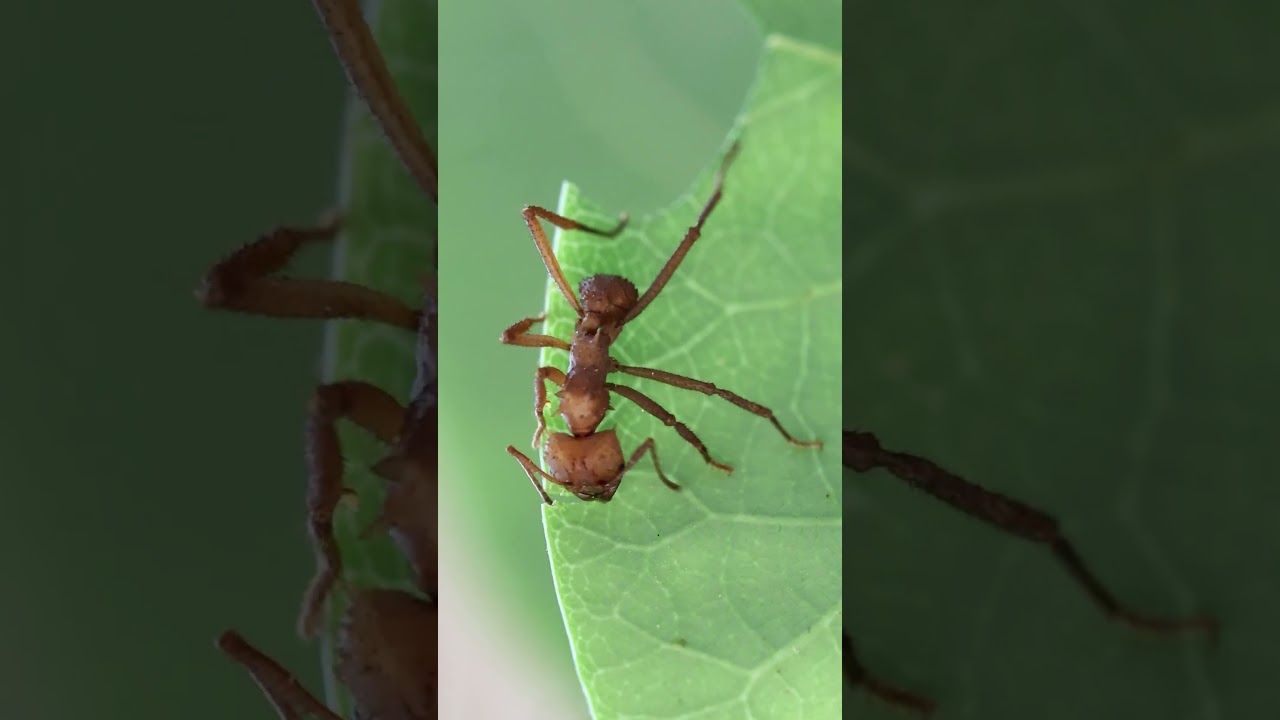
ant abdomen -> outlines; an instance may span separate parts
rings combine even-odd
[[[624,464],[621,446],[614,430],[602,430],[589,435],[578,437],[565,433],[551,433],[546,445],[545,458],[550,474],[581,498],[608,501],[617,489]]]

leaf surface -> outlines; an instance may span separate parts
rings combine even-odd
[[[612,353],[622,364],[652,367],[705,380],[772,408],[795,436],[827,441],[822,451],[792,446],[765,420],[718,399],[617,373],[610,380],[640,389],[696,431],[715,458],[736,467],[730,476],[707,465],[675,432],[618,395],[602,429],[616,427],[625,455],[653,436],[665,472],[684,489],[674,493],[659,482],[647,458],[628,473],[612,503],[584,502],[553,486],[557,504],[543,511],[556,585],[583,686],[597,718],[833,718],[839,716],[839,672],[841,493],[838,450],[841,298],[839,127],[841,115],[840,58],[824,49],[775,36],[767,44],[755,88],[739,125],[742,151],[729,171],[722,200],[694,247],[657,300],[623,332]],[[677,245],[709,196],[715,157],[692,193],[652,217],[639,219],[612,241],[578,233],[556,233],[555,251],[572,285],[594,273],[620,274],[644,289]],[[570,338],[575,315],[554,284],[549,285],[546,332]],[[559,212],[600,227],[615,219],[587,203],[573,187],[566,187]],[[567,353],[547,349],[542,363],[565,369]],[[547,413],[551,429],[564,429],[553,404]]]

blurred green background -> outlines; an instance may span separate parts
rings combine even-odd
[[[271,718],[256,686],[212,647],[217,632],[234,625],[316,687],[319,679],[318,653],[293,636],[293,616],[311,564],[303,526],[302,416],[319,368],[320,323],[274,321],[202,311],[191,295],[203,272],[220,256],[280,222],[307,222],[334,201],[344,79],[312,8],[307,2],[178,4],[147,0],[123,5],[66,0],[5,5],[3,108],[3,257],[0,262],[5,337],[0,377],[0,455],[4,460],[6,521],[0,525],[0,554],[5,575],[0,650],[6,718]],[[302,259],[298,273],[327,273],[323,254]]]
[[[1046,550],[986,527],[878,472],[845,477],[844,617],[868,667],[939,702],[938,720],[1227,720],[1280,717],[1277,688],[1280,576],[1275,452],[1280,356],[1274,309],[1279,305],[1280,111],[1280,6],[1272,2],[1150,3],[967,3],[919,9],[899,3],[859,4],[847,20],[849,111],[845,116],[846,300],[844,404],[846,424],[877,432],[886,447],[919,453],[973,480],[1050,511],[1103,581],[1124,601],[1155,615],[1213,611],[1224,625],[1216,648],[1200,637],[1153,637],[1108,621]],[[873,720],[905,717],[855,690],[846,695],[846,713]]]
[[[502,614],[464,632],[442,627],[442,647],[452,639],[477,648],[474,632],[499,633],[493,652],[508,654],[527,644],[528,666],[556,689],[564,708],[522,708],[511,717],[582,717],[585,713],[551,580],[537,494],[505,447],[527,448],[533,430],[532,381],[538,350],[499,345],[498,334],[513,322],[542,311],[547,276],[518,210],[527,203],[556,208],[562,181],[573,180],[590,199],[613,212],[648,213],[672,201],[689,187],[698,172],[713,162],[752,81],[764,38],[740,6],[731,0],[707,2],[521,2],[490,0],[442,4],[440,48],[441,210],[440,214],[441,318],[441,500],[442,532],[453,546],[473,549],[476,555],[449,584],[450,559],[442,558],[442,607],[489,597],[486,611]],[[496,656],[442,669],[442,681],[466,696],[494,695],[488,669],[504,660]]]

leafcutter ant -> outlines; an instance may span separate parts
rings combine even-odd
[[[873,433],[854,430],[843,430],[843,466],[859,473],[882,469],[911,486],[947,503],[959,511],[1022,539],[1045,545],[1071,576],[1108,617],[1136,629],[1164,634],[1194,631],[1207,633],[1211,640],[1216,639],[1218,628],[1217,620],[1205,615],[1176,618],[1157,617],[1139,612],[1122,603],[1095,575],[1069,540],[1063,536],[1054,517],[1021,502],[977,485],[940,467],[924,457],[884,449]],[[843,656],[846,680],[888,703],[929,717],[936,706],[931,699],[893,685],[871,673],[859,660],[851,637],[846,631],[843,636]]]
[[[530,334],[531,327],[545,319],[545,314],[520,320],[501,333],[501,343],[530,347],[548,347],[569,351],[568,373],[549,366],[535,370],[535,415],[537,426],[532,445],[536,451],[547,428],[543,410],[548,403],[545,381],[558,385],[559,412],[569,427],[569,433],[550,432],[545,446],[549,474],[512,445],[506,449],[521,465],[546,504],[554,504],[538,477],[563,486],[583,500],[610,501],[624,476],[649,450],[659,480],[674,491],[681,488],[663,474],[652,436],[644,441],[624,463],[622,450],[614,429],[597,430],[610,406],[610,392],[626,398],[677,431],[712,466],[730,473],[733,467],[713,459],[698,435],[648,396],[632,388],[606,381],[609,373],[620,372],[721,398],[770,421],[788,442],[802,447],[821,447],[820,440],[799,441],[785,430],[770,409],[711,383],[655,369],[622,365],[608,353],[621,331],[657,297],[698,238],[707,219],[722,197],[724,177],[740,146],[735,142],[724,158],[715,178],[714,191],[695,222],[643,295],[627,278],[599,273],[581,280],[577,296],[571,289],[539,221],[544,220],[564,230],[576,230],[608,238],[616,237],[628,223],[625,213],[612,230],[599,230],[537,206],[524,207],[522,214],[548,272],[578,316],[571,343],[549,335]]]
[[[355,717],[388,720],[426,720],[437,716],[437,397],[437,315],[434,280],[427,283],[423,309],[415,309],[382,292],[347,282],[289,278],[280,274],[301,247],[332,240],[340,223],[337,219],[314,228],[280,228],[229,255],[210,270],[197,296],[205,307],[275,317],[325,319],[350,318],[377,321],[417,334],[417,375],[407,408],[374,384],[352,380],[320,385],[313,394],[306,429],[306,456],[308,464],[307,519],[317,568],[302,602],[297,631],[304,639],[316,635],[325,603],[336,588],[344,590],[349,600],[337,639],[338,677],[353,696]],[[354,492],[343,486],[343,458],[335,425],[341,418],[352,422],[386,443],[390,449],[371,469],[386,481],[384,505],[362,537],[386,530],[410,563],[416,588],[430,601],[400,590],[359,588],[344,580],[342,557],[333,532],[334,513],[343,496]],[[437,202],[436,158],[391,79],[356,0],[314,0],[351,83],[359,91],[411,175],[432,202]],[[220,635],[216,645],[251,674],[283,720],[314,716],[330,720],[341,720],[276,663],[232,630]]]

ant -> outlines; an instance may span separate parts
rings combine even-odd
[[[230,254],[209,271],[197,295],[204,307],[274,317],[325,319],[350,318],[376,321],[416,334],[417,375],[407,408],[374,384],[346,379],[315,388],[306,427],[306,456],[308,464],[307,519],[317,567],[304,596],[296,630],[305,639],[316,635],[325,603],[335,589],[342,589],[349,600],[337,638],[337,677],[352,695],[355,717],[376,717],[388,720],[425,720],[437,717],[437,442],[438,412],[436,291],[434,281],[426,282],[422,309],[414,309],[386,293],[348,282],[289,278],[279,274],[301,247],[334,239],[340,223],[337,218],[313,228],[282,227]],[[384,503],[376,519],[359,535],[362,539],[386,530],[409,562],[416,587],[429,601],[401,590],[358,588],[342,579],[342,558],[332,527],[338,503],[355,492],[343,486],[344,462],[335,423],[346,418],[390,446],[371,470],[386,481]],[[351,82],[360,93],[413,178],[432,202],[438,202],[436,159],[390,76],[357,0],[313,0]],[[216,646],[249,672],[283,720],[312,715],[328,720],[342,719],[297,682],[285,669],[232,630],[219,636]]]
[[[634,320],[658,296],[702,232],[703,225],[722,197],[724,177],[740,146],[734,141],[716,174],[713,192],[695,222],[643,295],[626,277],[598,274],[582,279],[575,297],[541,226],[540,218],[564,230],[576,230],[607,238],[617,237],[629,221],[625,213],[611,231],[597,229],[537,206],[526,206],[521,212],[549,274],[578,316],[571,343],[549,335],[529,334],[530,328],[546,319],[544,314],[514,323],[499,336],[503,344],[560,349],[569,352],[568,373],[549,366],[535,370],[535,415],[537,426],[532,445],[536,451],[547,426],[543,411],[548,402],[545,380],[558,385],[559,413],[568,425],[569,433],[551,432],[546,440],[547,473],[512,445],[506,450],[519,462],[547,506],[554,504],[538,477],[565,487],[582,500],[611,501],[626,473],[649,451],[660,482],[675,491],[681,488],[663,474],[652,436],[644,441],[625,462],[615,430],[597,430],[610,408],[610,392],[624,397],[672,428],[696,449],[709,465],[730,473],[733,467],[713,459],[698,435],[648,396],[630,387],[607,382],[609,373],[620,372],[721,398],[770,421],[789,443],[804,447],[822,447],[820,440],[799,441],[786,431],[770,409],[713,384],[661,370],[623,365],[609,355],[609,350],[627,324]]]
[[[884,449],[875,434],[854,430],[843,430],[843,466],[859,473],[881,468],[911,486],[947,503],[957,510],[1022,539],[1048,546],[1054,556],[1108,617],[1140,630],[1163,634],[1196,631],[1207,633],[1213,642],[1219,630],[1217,620],[1204,615],[1179,618],[1154,617],[1137,611],[1120,602],[1094,574],[1068,539],[1062,535],[1056,519],[1048,514],[1007,496],[989,490],[952,473],[923,457]],[[851,636],[846,631],[843,635],[843,660],[846,679],[852,685],[861,687],[884,702],[910,710],[928,718],[936,706],[931,699],[892,685],[872,674],[858,660]]]

